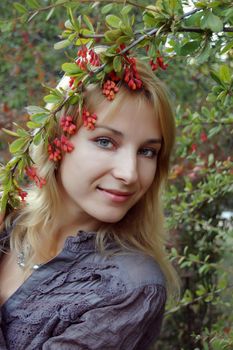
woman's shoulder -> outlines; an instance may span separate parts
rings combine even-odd
[[[128,287],[133,289],[143,287],[149,285],[156,287],[159,285],[165,288],[166,287],[166,283],[164,275],[160,267],[158,262],[152,257],[140,251],[136,250],[134,251],[125,251],[121,253],[112,256],[111,259],[113,263],[117,266],[117,270],[115,272]]]

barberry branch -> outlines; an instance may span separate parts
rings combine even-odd
[[[183,307],[191,306],[192,305],[198,303],[203,300],[210,296],[210,297],[214,295],[215,294],[219,294],[227,289],[232,289],[233,287],[233,285],[230,285],[226,287],[220,289],[220,288],[210,292],[208,292],[196,298],[191,301],[182,303],[179,304],[179,306],[169,309],[171,310],[166,311],[164,315],[166,316],[175,312],[179,309]]]

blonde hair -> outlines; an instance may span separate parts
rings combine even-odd
[[[164,229],[164,218],[161,203],[162,190],[167,179],[169,170],[169,162],[175,138],[175,129],[173,113],[166,89],[163,83],[153,75],[151,69],[143,62],[137,60],[137,69],[143,83],[143,89],[139,91],[133,91],[122,85],[114,101],[109,108],[117,108],[121,100],[132,94],[142,101],[148,100],[154,108],[155,114],[159,118],[162,134],[162,146],[158,155],[156,175],[150,188],[140,201],[130,209],[123,219],[116,223],[103,225],[96,233],[96,244],[100,251],[104,254],[106,240],[109,233],[124,250],[135,248],[154,258],[160,266],[166,278],[169,295],[173,294],[179,290],[179,281],[176,272],[169,261],[165,248],[166,238],[166,233]],[[61,202],[58,185],[57,186],[55,164],[49,160],[43,144],[41,144],[32,148],[32,158],[38,167],[40,176],[46,177],[47,185],[40,189],[32,185],[28,191],[28,198],[27,205],[6,219],[6,224],[10,224],[13,215],[17,215],[17,225],[13,228],[11,236],[11,248],[17,252],[24,251],[27,270],[28,272],[36,257],[40,256],[48,260],[56,253],[54,237],[49,232],[54,232],[56,225],[55,218]],[[85,103],[91,113],[99,102],[100,103],[105,99],[99,86],[90,86],[85,93]],[[48,232],[48,247],[46,252],[40,240],[40,232]],[[78,115],[78,105],[68,107],[63,113],[69,113],[69,115]],[[67,78],[62,82],[63,88],[67,88]],[[59,126],[53,132],[59,133]]]

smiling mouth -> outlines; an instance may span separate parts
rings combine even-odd
[[[134,193],[130,192],[124,192],[116,190],[109,189],[105,189],[100,187],[97,187],[99,190],[104,191],[117,196],[123,196],[127,197],[132,195]]]
[[[119,203],[127,201],[133,194],[132,192],[125,192],[109,189],[105,189],[98,187],[97,186],[98,191],[104,195],[104,197],[113,202],[117,202]]]

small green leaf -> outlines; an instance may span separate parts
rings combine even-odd
[[[53,7],[49,12],[47,16],[46,17],[46,21],[48,21],[52,16],[55,10],[55,7]]]
[[[43,124],[46,120],[48,118],[48,114],[42,113],[36,113],[38,114],[33,114],[30,119],[31,119],[31,121],[41,124]]]
[[[28,124],[26,124],[28,128],[33,129],[39,128],[41,125],[41,124],[30,121],[28,122],[26,123]]]
[[[104,35],[105,35],[105,39],[110,42],[114,42],[120,37],[122,33],[121,30],[117,29],[113,30],[106,31]]]
[[[120,28],[124,34],[125,34],[130,37],[133,37],[134,35],[134,31],[133,33],[132,27],[123,25],[121,25]]]
[[[113,63],[113,67],[115,72],[120,72],[122,69],[122,58],[119,56],[115,56],[117,57],[114,57]]]
[[[215,15],[210,11],[209,10],[205,16],[201,19],[201,28],[204,29],[209,29],[213,32],[219,32],[223,31],[223,23],[221,19],[217,16]]]
[[[57,103],[61,102],[61,98],[60,97],[53,94],[49,94],[51,95],[48,95],[43,98],[46,103]]]
[[[70,20],[66,20],[64,25],[66,26],[64,27],[70,30],[73,30],[74,28]]]
[[[69,75],[73,75],[83,72],[80,68],[76,63],[64,63],[62,66],[63,71],[67,73]]]
[[[216,72],[212,70],[211,69],[210,74],[213,80],[214,79],[218,84],[222,85],[221,79],[220,78],[217,72]]]
[[[36,145],[40,144],[40,143],[42,139],[42,132],[38,132],[34,137],[33,139],[33,143]]]
[[[114,28],[119,28],[121,23],[121,19],[118,17],[114,15],[110,15],[106,16],[106,23],[110,26]]]
[[[29,135],[27,131],[21,128],[17,129],[17,135],[20,137],[28,137]]]
[[[11,153],[15,153],[21,150],[25,145],[28,141],[28,140],[24,138],[20,138],[14,141],[14,142],[10,144],[9,149]]]
[[[71,45],[71,41],[67,39],[60,41],[54,44],[54,49],[57,50],[62,49]]]
[[[119,37],[116,41],[117,44],[119,45],[123,43],[128,44],[129,44],[130,40],[129,36],[127,36],[123,35]],[[113,55],[114,57],[115,52]]]
[[[221,80],[226,83],[230,83],[231,81],[231,73],[229,67],[226,65],[221,65],[219,71],[219,75]]]
[[[33,9],[37,9],[40,8],[40,4],[35,0],[26,0],[27,5],[31,8]]]
[[[180,49],[180,54],[181,56],[185,56],[190,54],[197,50],[200,46],[200,41],[191,41],[183,45]]]
[[[209,58],[211,54],[211,50],[212,50],[209,42],[208,42],[201,51],[199,55],[195,58],[197,64],[201,64],[207,61]]]
[[[48,112],[46,113],[49,114],[49,111],[48,111],[44,108],[38,106],[34,106],[30,105],[31,106],[27,106],[26,109],[29,114],[33,114],[42,113]]]
[[[86,25],[87,25],[88,29],[92,32],[94,32],[94,28],[89,18],[87,17],[89,16],[83,15],[83,20]]]
[[[110,12],[112,9],[114,5],[114,3],[110,3],[108,4],[104,6],[103,6],[101,10],[102,14],[104,14],[104,15]]]
[[[5,133],[11,136],[18,137],[18,134],[17,133],[7,129],[3,128],[1,130]]]
[[[146,28],[150,28],[156,26],[158,22],[155,18],[151,13],[147,13],[147,11],[143,16],[143,18],[144,24]]]
[[[13,3],[13,5],[18,12],[22,14],[28,13],[28,11],[22,4],[18,3]]]
[[[221,50],[221,54],[223,54],[227,52],[231,49],[233,48],[233,41],[229,43]]]
[[[132,10],[132,6],[131,5],[127,5],[123,7],[121,11],[121,15],[123,16],[128,15],[128,13]]]

